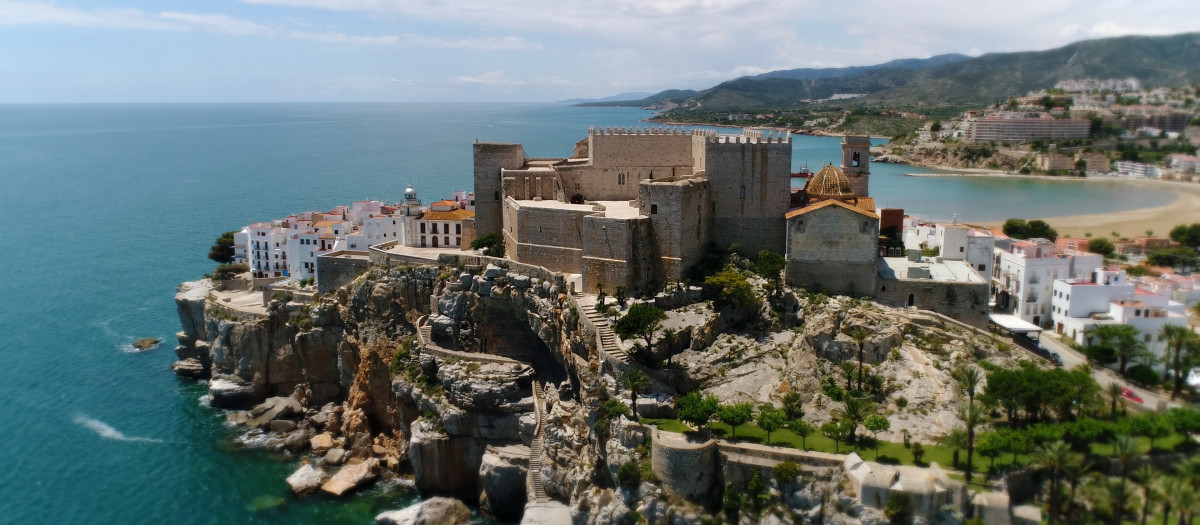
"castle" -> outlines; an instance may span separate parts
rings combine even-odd
[[[740,246],[741,252],[753,255],[762,250],[786,253],[792,146],[790,133],[745,130],[738,134],[722,134],[709,130],[686,131],[672,127],[590,129],[568,158],[526,158],[521,144],[475,142],[474,147],[474,179],[476,200],[475,235],[502,234],[509,258],[566,273],[581,274],[583,291],[613,290],[618,286],[639,291],[682,278],[689,269],[699,264],[710,249]],[[856,195],[866,197],[869,174],[869,138],[849,137],[843,143],[843,168]]]

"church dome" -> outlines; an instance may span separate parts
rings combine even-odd
[[[810,203],[814,203],[822,200],[833,199],[844,201],[856,200],[856,195],[853,191],[849,180],[841,169],[831,164],[825,166],[816,174],[809,179],[804,188],[805,193]]]

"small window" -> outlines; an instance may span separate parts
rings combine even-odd
[[[746,195],[746,186],[741,184],[740,189],[740,198],[745,201]]]
[[[652,204],[650,213],[653,214],[657,214],[658,212],[658,208],[657,204]]]
[[[977,266],[977,270],[980,271],[985,271],[985,266],[984,264],[980,264],[978,265]]]
[[[424,223],[420,223],[420,233],[426,233],[426,224]]]
[[[461,223],[457,223],[455,226],[455,231],[456,235],[460,235],[461,233]]]
[[[500,193],[499,191],[495,191],[494,196],[495,200],[498,201],[500,200]]]
[[[859,167],[860,165],[860,152],[856,151],[854,151],[852,157],[852,162],[851,166],[854,167]]]
[[[965,247],[961,247],[960,245],[959,252],[962,253],[965,251]]]

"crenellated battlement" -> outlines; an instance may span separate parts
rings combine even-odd
[[[643,126],[621,127],[605,127],[598,129],[595,126],[589,127],[589,135],[612,136],[645,135],[678,135],[682,136],[693,135],[702,130],[687,130],[682,126]]]
[[[717,134],[715,133],[707,135],[707,142],[717,144],[753,144],[757,143],[776,144],[790,144],[791,139],[791,135],[790,131],[784,131],[753,129],[745,129],[740,135],[728,134]]]

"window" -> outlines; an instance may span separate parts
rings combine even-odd
[[[455,223],[455,233],[456,235],[460,235],[461,233],[461,223],[457,223],[456,225]]]
[[[868,221],[863,221],[861,224],[860,229],[860,233],[863,233],[867,232],[868,225]]]
[[[500,199],[500,193],[499,191],[495,191],[494,197],[496,201],[499,201]]]
[[[960,245],[959,250],[959,252],[962,253],[965,251],[965,247],[961,247]]]
[[[450,245],[449,241],[449,237],[447,236],[448,237],[444,237],[443,244],[446,245]]]
[[[741,184],[740,189],[740,197],[743,201],[746,197],[746,186]]]
[[[426,224],[422,222],[421,224],[420,222],[420,233],[426,233]]]
[[[856,151],[854,151],[852,157],[852,161],[851,166],[854,167],[859,167],[860,165],[860,152]]]
[[[650,213],[653,214],[657,214],[658,212],[658,208],[657,204],[652,204]]]
[[[983,272],[981,271],[985,271],[985,266],[984,264],[981,264],[977,265],[977,270]]]

